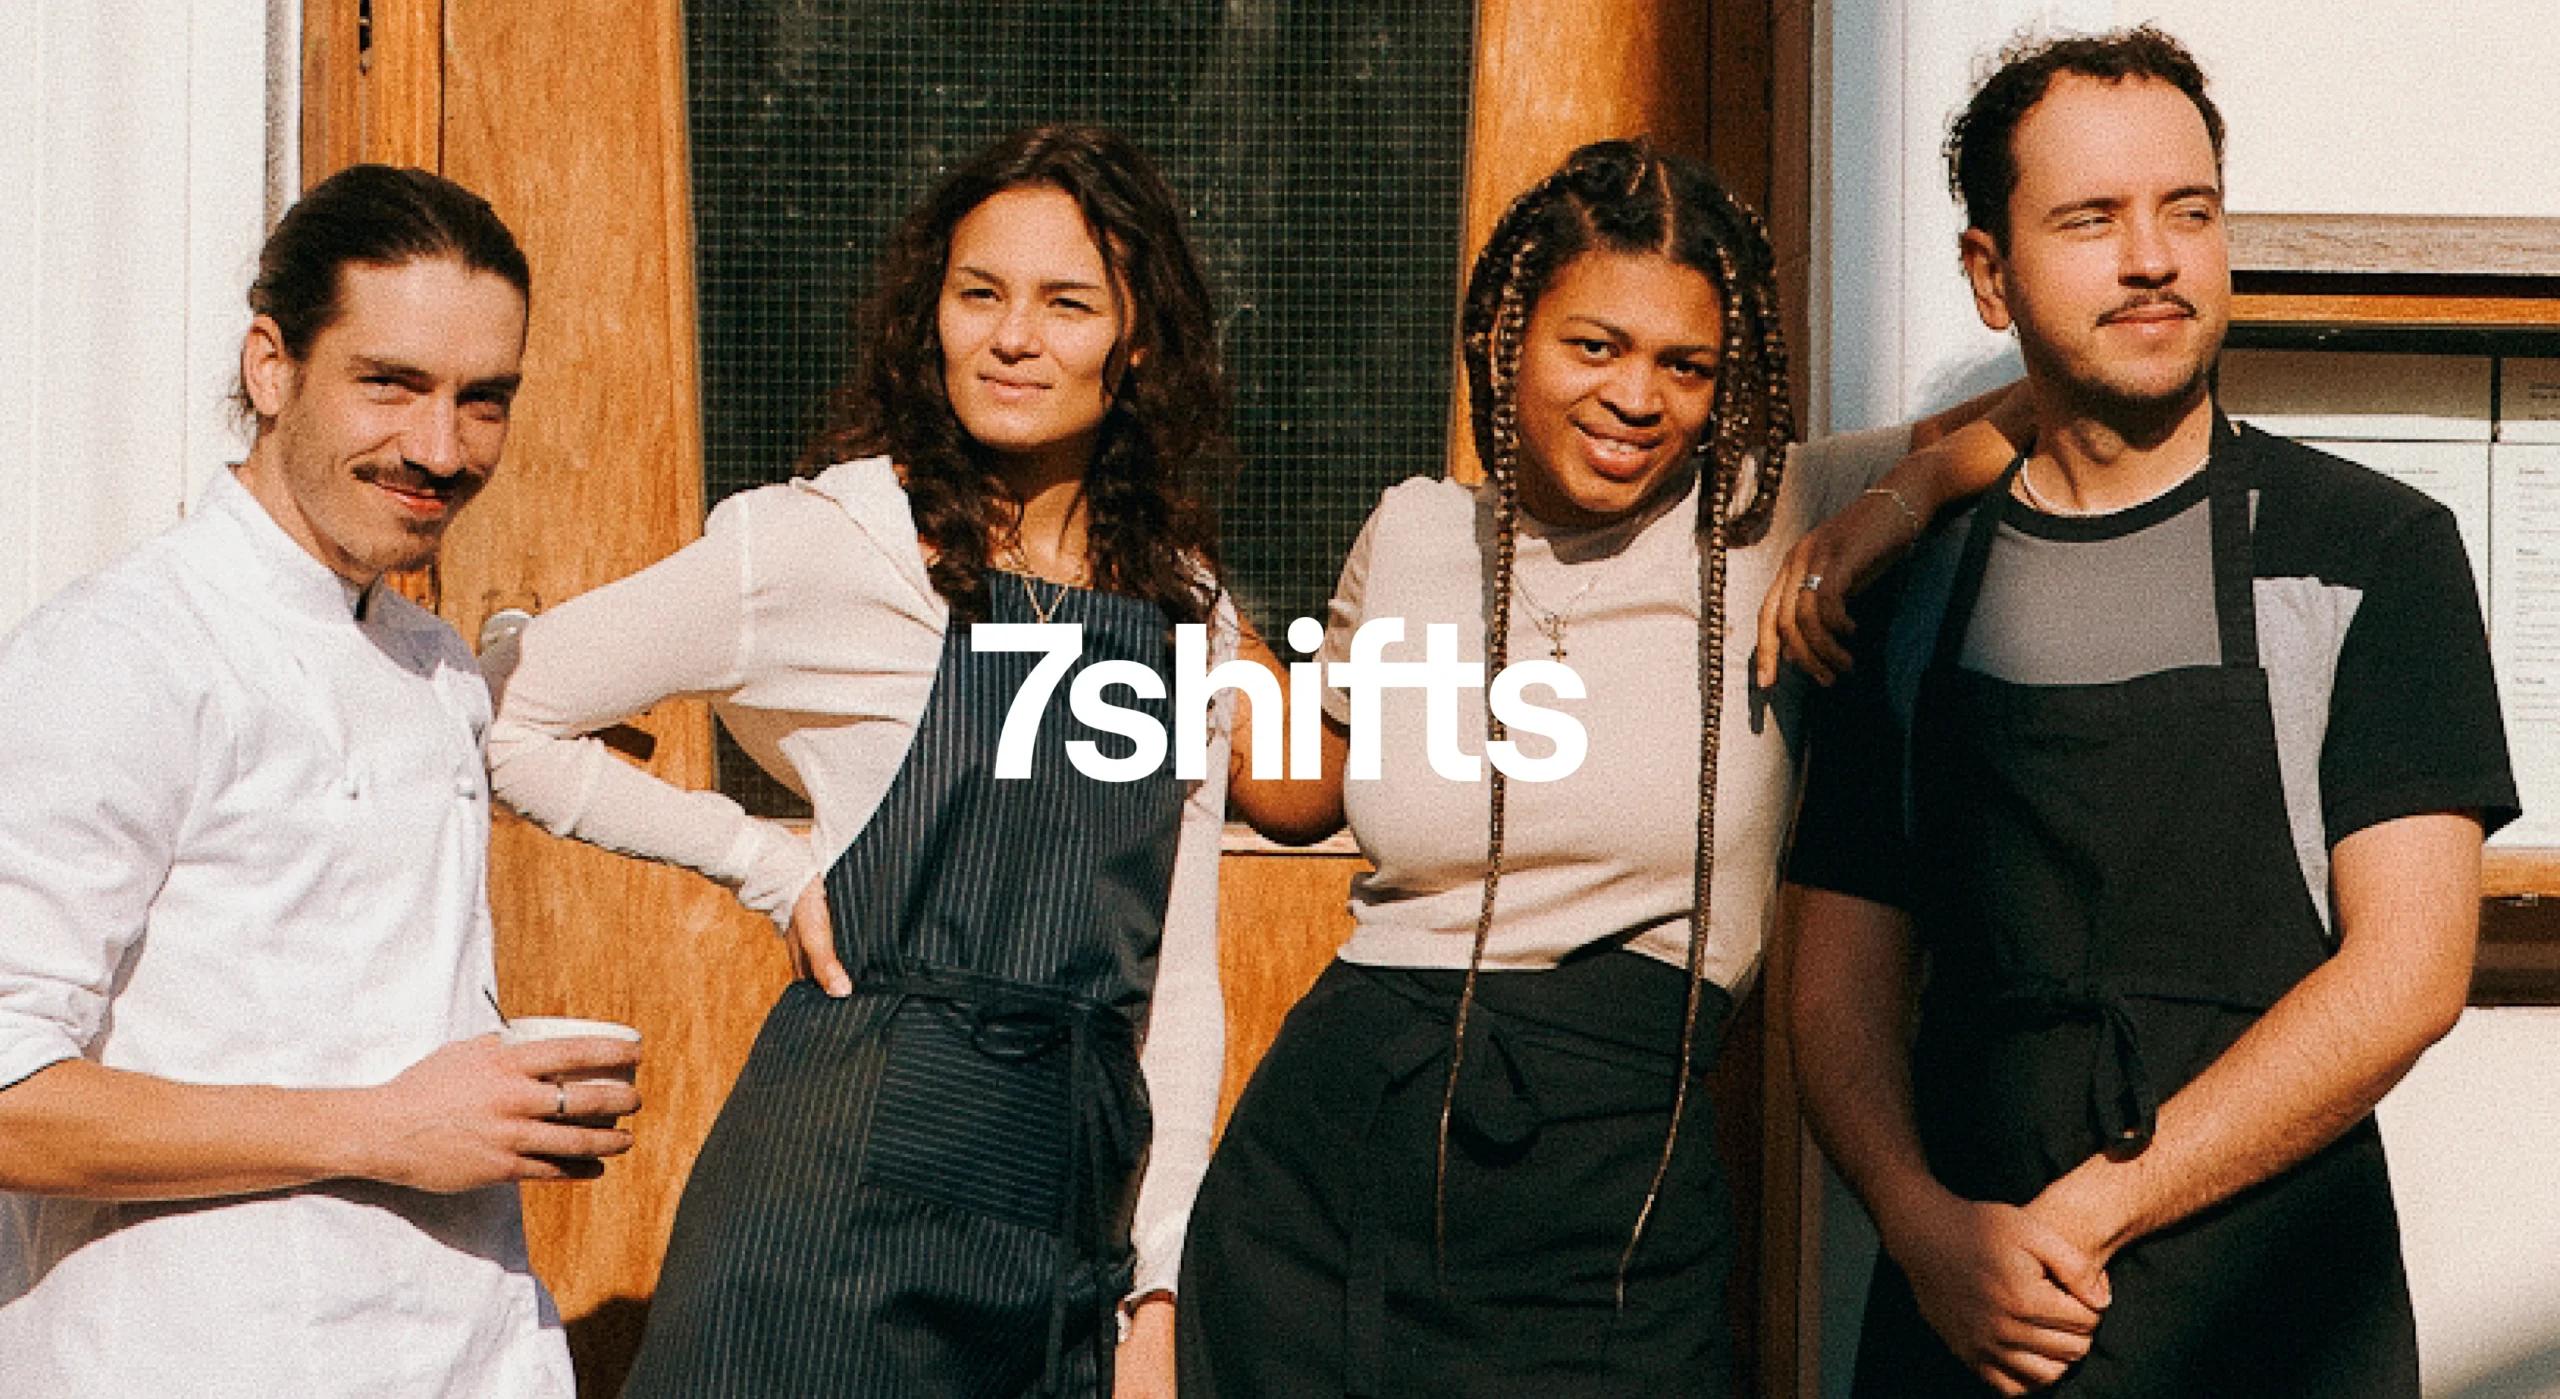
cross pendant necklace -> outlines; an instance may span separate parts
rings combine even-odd
[[[1561,663],[1567,656],[1566,634],[1572,616],[1600,580],[1598,572],[1591,573],[1562,608],[1551,610],[1542,605],[1523,577],[1515,572],[1513,579],[1515,593],[1524,605],[1529,622],[1547,639],[1551,658]]]
[[[1531,620],[1538,630],[1547,637],[1552,659],[1561,662],[1568,656],[1565,641],[1565,619],[1560,616],[1541,616],[1533,614]]]

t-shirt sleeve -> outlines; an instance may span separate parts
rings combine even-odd
[[[1905,729],[1889,699],[1885,648],[1898,587],[1886,582],[1852,605],[1857,624],[1851,673],[1815,693],[1809,706],[1809,767],[1787,872],[1788,881],[1900,908],[1910,907],[1913,883],[1911,843],[1905,820]]]
[[[1330,667],[1350,658],[1351,639],[1366,619],[1364,598],[1366,579],[1375,538],[1388,503],[1385,499],[1371,514],[1348,552],[1329,604],[1324,639],[1317,658]],[[1348,724],[1350,704],[1348,692],[1338,687],[1327,686],[1322,702],[1326,716],[1338,724]]]
[[[2487,831],[2494,831],[2520,814],[2487,641],[2469,562],[2450,512],[2432,509],[2418,512],[2369,549],[2380,570],[2369,582],[2339,650],[2321,762],[2321,788],[2327,837],[2332,845],[2360,829],[2404,816],[2445,811],[2476,811]]]

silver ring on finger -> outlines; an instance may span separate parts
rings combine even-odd
[[[1818,591],[1821,587],[1824,580],[1822,575],[1818,573],[1808,573],[1801,580],[1799,586],[1802,591],[1811,592]]]
[[[556,1099],[554,1117],[567,1117],[567,1089],[565,1083],[555,1083]]]

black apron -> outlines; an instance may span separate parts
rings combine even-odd
[[[1445,1252],[1435,1247],[1433,1174],[1452,1024],[1465,972],[1333,963],[1293,1010],[1241,1096],[1201,1186],[1186,1238],[1177,1326],[1182,1399],[1481,1399],[1731,1395],[1734,1360],[1726,1292],[1737,1241],[1704,1083],[1732,1001],[1709,986],[1700,1009],[1687,1122],[1618,1307],[1616,1271],[1665,1139],[1674,1093],[1687,985],[1682,969],[1627,950],[1593,950],[1546,971],[1487,971],[1480,978],[1449,1136]]]
[[[951,626],[911,750],[874,816],[825,877],[838,952],[856,987],[844,1001],[794,981],[772,1011],[687,1183],[628,1395],[662,1399],[1107,1395],[1117,1306],[1132,1276],[1128,1229],[1150,1122],[1136,1056],[1170,885],[1181,798],[1169,764],[1134,782],[1097,781],[1070,766],[1067,740],[1094,740],[1105,757],[1128,751],[1128,740],[1086,729],[1067,714],[1071,678],[1099,660],[1129,659],[1168,672],[1165,615],[1150,602],[1070,588],[1051,616],[1084,627],[1080,660],[1051,696],[1027,779],[997,779],[993,763],[1006,714],[1039,653],[973,651],[965,624]],[[1035,621],[1016,577],[991,576],[992,621]],[[1106,698],[1168,723],[1167,702],[1135,700],[1124,687]]]
[[[2221,660],[2111,684],[2020,686],[1961,669],[1958,662],[2009,491],[2007,479],[1976,507],[1911,723],[1911,812],[1924,880],[1914,917],[1929,970],[1913,1058],[1915,1108],[1932,1172],[1959,1197],[2022,1204],[2097,1151],[2138,1152],[2151,1138],[2158,1104],[2199,1074],[2333,950],[2292,845],[2267,685],[2257,652],[2250,540],[2249,443],[2218,420],[2207,480]],[[2415,1335],[2380,1139],[2370,1117],[2302,1164],[2120,1252],[2109,1267],[2112,1296],[2088,1356],[2050,1394],[2097,1396],[2417,1396]],[[1860,1395],[1987,1395],[1926,1326],[1897,1267],[1880,1258],[1858,1365]]]

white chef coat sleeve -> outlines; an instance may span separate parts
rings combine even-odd
[[[220,748],[215,701],[196,679],[202,668],[181,664],[166,645],[119,619],[124,607],[96,605],[104,590],[90,582],[55,600],[0,643],[0,832],[0,1089],[15,1084],[50,1064],[81,1056],[101,1030],[121,963],[147,927],[152,902],[167,875],[199,781],[200,757]]]
[[[1234,695],[1223,691],[1215,702],[1207,736],[1206,775],[1186,792],[1147,1035],[1139,1057],[1152,1108],[1153,1134],[1133,1219],[1134,1296],[1175,1290],[1188,1217],[1211,1152],[1224,1067],[1225,1021],[1219,970],[1218,881]],[[1232,601],[1222,595],[1211,624],[1209,665],[1213,668],[1236,655],[1237,621]]]

